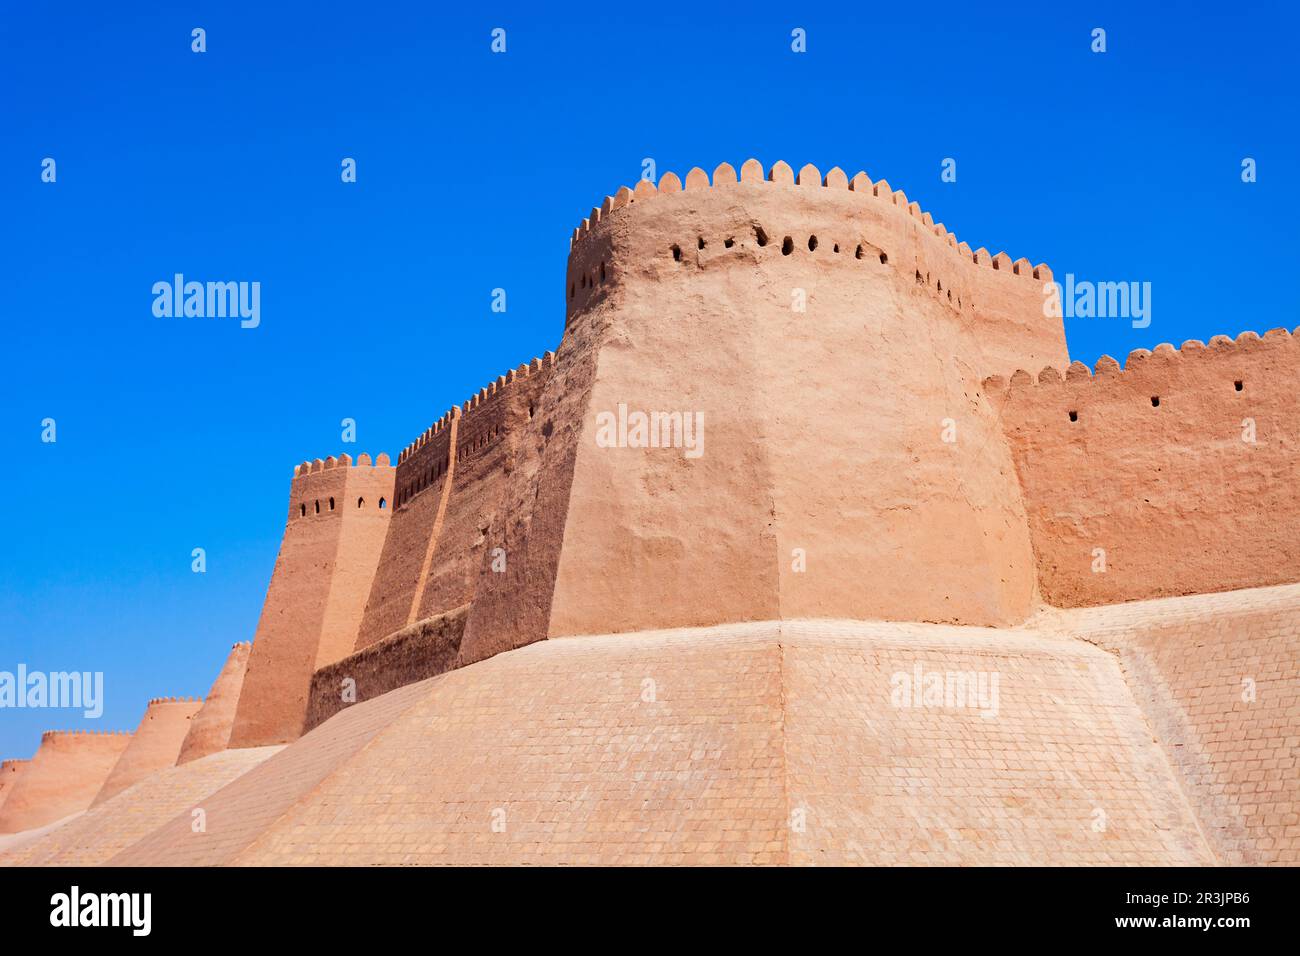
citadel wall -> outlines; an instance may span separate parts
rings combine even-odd
[[[1044,267],[970,248],[884,182],[775,164],[768,176],[751,160],[738,175],[725,163],[710,177],[693,169],[683,190],[675,175],[611,196],[575,234],[566,275],[566,331],[557,353],[514,370],[441,418],[399,456],[392,493],[394,504],[358,627],[323,630],[315,618],[329,585],[333,535],[300,533],[291,520],[262,622],[284,622],[284,637],[256,643],[232,745],[271,743],[296,734],[312,677],[305,660],[319,647],[312,671],[372,647],[420,621],[468,605],[456,661],[460,666],[549,636],[804,616],[880,617],[992,624],[1024,620],[1034,599],[1033,563],[1022,505],[995,411],[977,387],[984,374],[1066,358],[1061,321],[1043,315]],[[704,418],[704,446],[696,457],[679,448],[599,447],[596,416],[622,408]],[[241,731],[263,709],[273,711],[272,730]],[[941,436],[951,422],[960,440],[947,444]]]
[[[584,408],[549,634],[575,634],[801,616],[905,619],[994,624],[1022,621],[1033,605],[1034,573],[1023,509],[995,411],[978,389],[983,376],[1033,361],[1066,361],[1062,320],[1043,315],[1045,267],[969,249],[886,183],[805,167],[796,178],[782,162],[764,180],[758,163],[747,163],[739,177],[725,164],[712,178],[695,169],[681,190],[674,175],[613,197],[578,231],[565,284],[571,309],[556,368],[591,364],[592,395]],[[691,459],[675,449],[596,448],[597,414],[628,409],[703,413],[706,439],[703,455]],[[942,441],[946,421],[955,425],[957,442]]]
[[[20,759],[10,759],[0,762],[0,811],[2,811],[5,802],[20,774],[31,761]]]
[[[985,382],[985,390],[999,404],[1024,496],[1041,592],[1046,602],[1065,607],[1107,604],[1156,597],[1238,589],[1300,580],[1300,514],[1293,491],[1300,477],[1300,394],[1294,386],[1300,346],[1284,329],[1275,329],[1262,338],[1248,331],[1234,341],[1218,335],[1208,345],[1195,341],[1132,352],[1123,371],[1109,356],[1098,361],[1095,375],[1077,361],[1064,372],[1048,367],[1035,378],[1024,371]]]
[[[150,699],[138,727],[92,802],[92,806],[101,804],[149,775],[175,765],[183,743],[189,731],[192,719],[202,705],[200,701],[190,698],[169,698]]]
[[[352,652],[391,514],[394,474],[387,455],[380,454],[373,465],[364,453],[354,466],[349,456],[301,465],[293,477],[286,528],[250,656],[230,739],[231,747],[262,746],[294,740],[300,734],[312,672]]]
[[[43,826],[87,809],[130,741],[131,735],[123,732],[104,733],[51,731],[43,734],[39,748],[29,764],[17,778],[0,812],[0,833],[12,833]]]
[[[184,740],[176,764],[183,764],[226,749],[229,743],[239,698],[251,650],[251,642],[238,642],[232,646],[231,652],[205,698],[202,706],[191,722],[189,730]]]
[[[498,564],[511,560],[501,530],[507,518],[502,505],[513,474],[520,468],[522,459],[533,453],[529,429],[553,366],[554,356],[549,353],[500,377],[463,405],[451,410],[399,455],[395,493],[397,502],[355,649],[362,650],[408,626],[473,602],[485,577],[505,572],[493,569],[493,550],[499,547]]]
[[[1300,584],[1057,612],[1060,628],[1114,652],[1154,735],[1161,743],[1218,861],[1227,865],[1300,865],[1300,693],[1300,632],[1295,624],[1300,610]]]

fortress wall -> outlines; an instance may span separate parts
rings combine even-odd
[[[987,393],[1000,403],[1028,513],[1041,592],[1050,604],[1066,607],[1107,604],[1162,596],[1211,592],[1300,580],[1300,509],[1292,492],[1300,476],[1299,392],[1294,388],[1300,345],[1281,328],[1261,338],[1245,332],[1235,342],[1218,336],[1207,346],[1195,341],[1132,353],[1123,372],[1112,358],[1102,357],[1093,376],[1081,362],[1071,365],[1065,375],[1048,368],[1035,381],[1027,372],[986,382]],[[1093,572],[1097,549],[1104,549],[1105,572]]]
[[[1033,568],[1021,502],[994,408],[978,394],[982,375],[1032,356],[1065,360],[1061,320],[1043,317],[1041,284],[1026,261],[965,252],[889,186],[801,170],[799,182],[779,163],[769,180],[710,185],[694,171],[683,191],[667,176],[656,193],[622,191],[576,236],[566,285],[572,307],[559,359],[579,352],[597,364],[577,455],[550,634],[576,634],[795,616],[885,617],[993,624],[1023,620],[1033,604]],[[598,414],[629,409],[704,413],[705,453],[689,459],[679,449],[597,448]],[[945,418],[954,420],[959,441],[947,445],[940,439]],[[792,570],[796,547],[806,553],[807,571]],[[797,294],[806,295],[806,312],[792,309]]]
[[[399,455],[395,478],[393,513],[379,559],[354,651],[370,646],[409,624],[420,588],[426,560],[452,465],[452,440],[457,428],[458,408],[445,416]]]
[[[509,465],[497,515],[489,531],[488,559],[493,546],[506,550],[506,571],[497,574],[488,564],[480,572],[458,657],[462,666],[546,638],[550,632],[557,571],[565,538],[569,500],[582,427],[596,372],[592,335],[569,329],[555,354],[548,353],[530,365],[529,418],[522,419],[522,401],[517,410],[518,425],[511,430]],[[579,547],[592,547],[596,542],[582,541]]]
[[[197,844],[176,825],[167,850],[158,834],[114,862],[230,862],[255,865],[569,864],[573,865],[842,863],[1160,865],[1213,863],[1163,755],[1151,736],[1113,656],[1084,642],[1036,632],[826,620],[753,624],[544,641],[406,688],[379,731],[350,726],[396,695],[357,706],[332,719],[256,771],[280,781],[320,780],[250,834],[246,778],[208,801],[211,834],[233,825],[240,833],[221,853],[194,855]],[[959,706],[902,707],[895,702],[893,675],[921,665],[927,673],[998,673],[1001,682],[994,715]],[[361,734],[365,746],[343,744]]]
[[[160,698],[149,701],[141,721],[130,741],[92,802],[92,807],[101,804],[151,774],[175,766],[183,743],[189,732],[193,718],[202,706],[200,701],[189,698]]]
[[[87,809],[131,740],[131,734],[50,731],[44,734],[39,748],[28,766],[18,777],[0,812],[0,833],[12,833],[44,826]]]
[[[316,672],[313,677],[304,730],[305,734],[336,714],[358,703],[375,699],[393,690],[459,667],[459,654],[469,609],[467,605],[448,612],[420,620]],[[345,698],[345,689],[351,692],[350,699]]]
[[[357,467],[347,470],[347,504],[342,513],[339,545],[335,559],[328,605],[314,669],[330,664],[352,653],[355,648],[368,599],[390,523],[395,493],[395,469],[388,464],[388,455],[379,454],[374,468]],[[385,507],[376,507],[382,499]]]
[[[1300,585],[1180,598],[1171,598],[1060,613],[1060,628],[1114,650],[1154,733],[1179,772],[1183,788],[1220,862],[1229,865],[1300,865],[1300,623]]]
[[[422,619],[472,602],[485,555],[490,549],[489,534],[498,514],[514,437],[508,431],[518,423],[519,387],[529,380],[495,382],[465,403],[457,425],[453,482],[443,515],[443,520],[422,588],[415,619]],[[526,404],[522,415],[527,418]]]
[[[239,642],[234,645],[202,705],[190,724],[189,730],[182,744],[176,763],[180,765],[226,749],[229,743],[239,698],[251,650],[251,642]]]
[[[94,866],[103,864],[115,854],[181,814],[193,824],[192,809],[200,808],[207,797],[278,751],[281,747],[266,747],[215,753],[180,766],[160,770],[121,793],[34,840],[9,851],[0,850],[0,866]]]
[[[231,747],[261,746],[289,741],[300,734],[311,677],[316,668],[350,652],[356,640],[391,509],[394,470],[382,453],[373,465],[365,454],[353,466],[348,456],[299,466],[291,487],[289,517],[248,664],[230,742]]]
[[[549,640],[448,673],[423,685],[421,696],[234,858],[240,865],[304,865],[345,862],[351,865],[517,864],[781,863],[784,846],[780,719],[781,668],[778,644],[725,634],[693,643],[641,642],[640,634],[621,640]],[[359,835],[356,824],[379,814],[387,831]],[[646,679],[655,681],[656,699],[644,700]],[[336,717],[316,732],[332,731]]]
[[[798,620],[782,625],[786,675],[785,746],[790,806],[803,812],[803,829],[791,832],[789,863],[831,865],[1206,865],[1214,862],[1163,753],[1154,741],[1115,658],[1096,647],[1031,630],[1002,631],[917,625]],[[923,686],[936,677],[946,684],[956,678],[985,678],[985,699],[922,699],[898,674],[914,681],[919,667]],[[997,675],[996,707],[990,690]]]
[[[227,864],[313,790],[417,700],[421,699],[429,683],[444,678],[434,678],[393,691],[376,700],[359,703],[230,781],[227,785],[203,799],[207,830],[195,833],[190,812],[180,812],[108,860],[108,866],[211,866]],[[362,819],[353,808],[340,807],[339,818],[359,828],[375,825],[373,814]],[[331,865],[349,865],[354,862],[345,850],[331,859]]]
[[[512,560],[505,524],[510,521],[527,523],[542,491],[528,476],[534,475],[542,419],[534,420],[555,361],[549,354],[508,372],[446,415],[399,456],[396,496],[398,501],[374,581],[357,650],[372,648],[406,628],[472,603],[488,578],[501,578],[504,573],[493,570],[493,549],[506,548],[507,568]],[[526,487],[509,490],[522,475]],[[508,494],[514,510],[503,507]]]
[[[22,771],[30,764],[30,760],[18,759],[11,759],[0,762],[0,811],[3,810],[4,803]]]

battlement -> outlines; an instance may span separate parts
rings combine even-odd
[[[1041,595],[1053,605],[1071,607],[1280,584],[1300,580],[1300,512],[1291,490],[1300,478],[1300,441],[1292,424],[1300,414],[1300,398],[1293,386],[1300,363],[1300,338],[1279,327],[1262,336],[1252,332],[1184,342],[1179,349],[1168,343],[1131,352],[1124,365],[1103,355],[1092,370],[1076,361],[1062,372],[1054,367],[986,378],[982,389],[999,409],[1019,477],[1035,551]]]
[[[389,458],[386,453],[380,453],[375,459],[372,466],[371,456],[366,453],[361,453],[354,463],[350,456],[345,453],[337,457],[331,456],[323,460],[305,461],[294,468],[294,477],[300,477],[337,468],[381,468],[390,466]]]
[[[383,452],[372,459],[363,453],[354,462],[348,454],[302,463],[294,469],[287,506],[286,528],[258,630],[240,686],[229,744],[237,748],[282,743],[295,738],[301,727],[310,676],[316,668],[351,652],[390,517],[396,468]]]
[[[1062,372],[1051,366],[1043,367],[1036,376],[1025,369],[1016,370],[1009,378],[999,375],[988,376],[983,382],[986,392],[991,395],[1043,385],[1075,384],[1086,383],[1099,385],[1113,381],[1134,381],[1138,375],[1160,374],[1170,369],[1170,363],[1177,360],[1209,363],[1215,367],[1248,359],[1259,349],[1294,348],[1295,337],[1300,335],[1300,327],[1294,334],[1280,327],[1268,331],[1263,337],[1252,331],[1244,331],[1234,339],[1225,335],[1214,335],[1208,344],[1196,339],[1186,340],[1177,348],[1170,343],[1159,343],[1154,350],[1139,348],[1129,353],[1123,366],[1109,355],[1100,356],[1092,370],[1084,362],[1074,361]]]
[[[190,696],[177,696],[173,697],[159,697],[148,699],[147,706],[159,705],[177,703],[201,703],[201,698]]]
[[[815,165],[805,164],[796,174],[786,162],[778,161],[764,174],[762,163],[752,158],[743,163],[739,175],[731,164],[724,162],[715,168],[712,180],[704,169],[695,166],[686,176],[685,183],[673,172],[663,173],[658,186],[647,180],[640,181],[634,189],[623,186],[592,211],[573,232],[570,241],[571,251],[619,211],[659,196],[682,192],[743,185],[834,189],[851,192],[868,202],[891,208],[944,240],[961,259],[976,267],[985,267],[1041,281],[1049,281],[1053,275],[1044,262],[1033,266],[1027,258],[1014,259],[1006,252],[991,254],[983,247],[973,250],[913,201],[909,201],[904,190],[894,190],[885,179],[874,183],[865,172],[858,172],[851,178],[837,165],[823,176]]]
[[[128,737],[132,735],[132,731],[120,730],[82,730],[49,730],[42,733],[41,739],[42,743],[49,742],[53,743],[63,739],[80,738],[123,737]]]
[[[426,446],[457,418],[468,415],[498,393],[517,381],[554,366],[555,353],[547,350],[542,357],[534,358],[530,363],[524,363],[493,380],[460,405],[453,406],[398,454],[398,466]]]
[[[389,504],[389,491],[393,477],[393,468],[386,453],[379,453],[372,462],[369,454],[361,453],[355,461],[347,454],[302,463],[295,467],[291,488],[288,520],[336,516],[342,511],[345,499],[357,509],[386,510]]]

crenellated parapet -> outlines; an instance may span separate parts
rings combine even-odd
[[[535,384],[554,367],[555,354],[549,350],[544,355],[510,370],[487,384],[463,403],[453,406],[399,454],[396,479],[396,502],[399,509],[450,472],[456,459],[472,456],[505,435],[506,423],[484,412],[512,394],[518,382]]]
[[[341,514],[344,500],[355,509],[387,510],[391,498],[394,470],[386,453],[380,453],[372,460],[370,454],[362,453],[354,460],[346,454],[304,462],[295,467],[290,496],[289,520],[326,517]]]
[[[43,732],[41,738],[42,742],[54,742],[61,739],[74,738],[121,737],[131,737],[131,731],[121,730],[94,730],[76,729],[74,730],[50,730]]]
[[[453,406],[419,436],[399,453],[398,461],[399,465],[428,444],[458,417],[469,414],[515,382],[552,368],[555,360],[554,352],[548,351],[541,357],[534,358],[531,362],[524,363],[491,381],[463,403]]]
[[[1031,389],[1039,385],[1096,386],[1144,382],[1153,377],[1167,377],[1174,362],[1202,363],[1208,369],[1229,369],[1242,364],[1261,351],[1272,352],[1276,349],[1294,349],[1295,336],[1300,336],[1300,327],[1293,333],[1280,327],[1268,331],[1263,337],[1252,331],[1241,332],[1235,339],[1225,335],[1214,335],[1208,344],[1196,339],[1187,340],[1177,347],[1170,343],[1160,343],[1152,350],[1138,348],[1129,353],[1123,365],[1109,355],[1102,355],[1091,369],[1084,362],[1074,361],[1062,371],[1048,365],[1035,374],[1023,369],[1015,371],[1009,378],[1000,375],[988,376],[983,382],[986,393],[996,397],[1010,390]],[[1244,390],[1244,382],[1233,378],[1232,384],[1236,391]]]
[[[574,230],[570,240],[571,250],[628,207],[680,192],[745,186],[792,187],[846,191],[875,208],[886,208],[913,221],[918,227],[931,231],[953,249],[960,259],[975,267],[983,267],[1041,281],[1049,281],[1053,275],[1044,262],[1035,265],[1025,258],[1014,259],[1006,252],[991,253],[982,247],[973,250],[907,196],[903,190],[894,190],[885,179],[875,182],[863,171],[850,178],[838,165],[823,176],[815,165],[806,164],[796,173],[785,161],[778,161],[765,174],[761,162],[752,158],[743,163],[739,175],[731,164],[724,162],[715,168],[712,177],[702,168],[696,166],[686,175],[685,183],[673,172],[664,173],[657,186],[648,180],[639,181],[634,189],[624,186],[606,198]]]
[[[1105,355],[1091,368],[1081,362],[985,379],[982,389],[998,410],[1023,492],[1038,567],[1039,587],[1045,599],[1058,606],[1095,605],[1300,581],[1300,510],[1291,491],[1300,480],[1300,397],[1293,385],[1300,371],[1300,338],[1279,327],[1262,336],[1246,331],[1233,340],[1225,336],[1133,350],[1124,365]]]
[[[229,738],[232,748],[258,746],[294,740],[300,731],[310,677],[316,668],[351,653],[392,511],[396,469],[382,452],[372,461],[369,454],[332,456],[298,465],[291,482],[285,532],[243,680]]]
[[[737,171],[725,162],[711,175],[696,167],[683,180],[668,172],[657,185],[646,181],[615,191],[573,232],[565,280],[566,334],[576,322],[603,322],[629,309],[660,308],[669,323],[681,315],[683,305],[674,301],[680,286],[688,301],[702,295],[770,322],[791,311],[791,294],[803,295],[810,315],[818,304],[841,298],[838,309],[855,302],[876,329],[892,310],[874,310],[873,301],[881,296],[925,296],[944,309],[962,339],[951,344],[980,374],[1009,373],[1021,364],[1068,362],[1056,285],[1047,264],[968,245],[886,180],[873,181],[864,171],[850,177],[837,167],[825,174],[808,164],[796,172],[782,161],[767,169],[751,158]]]

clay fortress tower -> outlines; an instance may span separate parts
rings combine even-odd
[[[883,180],[754,161],[618,189],[574,229],[564,285],[565,331],[556,350],[517,366],[438,418],[395,458],[340,455],[298,465],[290,485],[284,536],[252,647],[237,647],[207,699],[145,721],[115,770],[69,763],[54,789],[96,775],[76,791],[80,814],[50,832],[0,843],[0,860],[16,863],[210,864],[675,863],[1295,864],[1300,856],[1300,513],[1295,506],[1298,344],[1285,329],[1133,352],[1126,362],[1071,363],[1047,265],[969,246]],[[51,788],[36,772],[45,745],[30,766],[17,768],[0,814]],[[190,812],[201,801],[208,829],[194,833]]]

